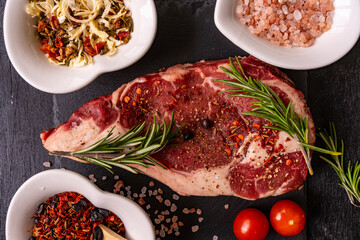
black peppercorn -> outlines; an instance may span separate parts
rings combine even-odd
[[[208,129],[211,128],[212,124],[210,120],[206,118],[204,118],[201,123],[201,125],[204,129]]]
[[[44,205],[42,202],[38,207],[36,212],[39,214],[42,214],[44,210]]]
[[[94,237],[93,239],[98,240],[102,240],[103,238],[103,233],[100,227],[98,226],[97,225],[94,229],[93,233]]]
[[[37,225],[38,224],[40,219],[37,217],[34,218],[34,223]]]
[[[184,141],[187,141],[192,139],[194,135],[194,133],[190,131],[188,133],[187,131],[184,135]]]
[[[92,222],[98,222],[103,221],[104,216],[100,213],[99,213],[97,209],[95,209],[95,210],[91,212],[91,216],[90,217]]]
[[[109,211],[105,209],[99,208],[98,207],[98,212],[104,216],[105,218],[109,216]]]
[[[77,203],[80,203],[83,207],[87,207],[87,203],[86,200],[82,199]]]
[[[50,208],[53,209],[57,206],[57,203],[53,202],[50,204]]]
[[[80,203],[82,202],[78,202],[77,204],[72,205],[72,209],[76,211],[82,211],[84,208],[82,204]]]

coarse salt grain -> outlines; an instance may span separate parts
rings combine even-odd
[[[118,174],[117,176],[116,174],[114,177],[114,180],[118,180],[119,178]]]
[[[43,165],[43,166],[48,168],[51,167],[52,163],[51,165],[51,162],[47,161],[48,162],[44,162]]]
[[[195,226],[192,226],[191,230],[192,228],[192,232],[197,232],[199,230],[199,226],[197,225],[193,225]]]
[[[170,210],[171,212],[175,212],[177,210],[177,206],[173,203],[171,206]]]
[[[173,199],[175,200],[179,200],[180,197],[178,196],[180,195],[174,194],[173,195]]]
[[[169,207],[171,204],[171,203],[167,198],[164,202],[165,205]]]
[[[160,231],[160,237],[163,237],[161,238],[165,237],[165,232],[162,228]]]
[[[204,219],[205,218],[202,217],[198,218],[199,223],[201,223]]]
[[[224,207],[226,209],[230,208],[229,207],[229,204],[225,204]]]
[[[189,209],[188,208],[184,208],[183,211],[184,214],[189,214]]]
[[[213,240],[218,240],[218,236],[216,235],[214,235],[213,238]]]
[[[286,5],[282,5],[282,7],[281,7],[284,14],[288,14],[288,7]]]
[[[296,9],[293,14],[294,14],[294,19],[298,21],[302,18],[302,15],[300,11]]]

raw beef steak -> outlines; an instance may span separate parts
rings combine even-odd
[[[254,99],[238,97],[229,97],[218,92],[230,88],[213,80],[230,78],[219,69],[220,66],[228,67],[229,60],[218,61],[202,61],[197,63],[178,65],[163,69],[159,72],[142,76],[122,86],[112,94],[95,99],[85,104],[72,115],[69,120],[56,128],[42,132],[41,137],[45,148],[50,151],[75,151],[86,147],[103,138],[115,126],[114,133],[124,133],[133,126],[143,122],[152,122],[154,114],[159,120],[164,119],[169,120],[174,111],[177,125],[187,123],[182,134],[187,135],[186,140],[180,139],[181,145],[167,148],[152,156],[170,169],[166,170],[159,167],[141,168],[146,174],[164,183],[182,195],[199,195],[203,196],[232,195],[247,199],[255,199],[282,194],[300,188],[307,175],[307,166],[296,141],[285,133],[267,129],[262,127],[270,123],[263,119],[241,115],[243,111],[251,111],[251,105]],[[240,60],[245,72],[249,76],[257,78],[277,92],[285,103],[292,101],[296,112],[303,117],[309,115],[310,137],[310,144],[315,142],[314,125],[302,93],[294,88],[293,84],[287,76],[276,68],[250,56]]]

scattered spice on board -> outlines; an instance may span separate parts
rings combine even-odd
[[[61,239],[76,239],[97,240],[102,239],[102,233],[98,225],[103,224],[122,236],[125,236],[125,228],[120,218],[110,211],[105,209],[97,208],[82,195],[74,192],[65,192],[54,195],[39,205],[34,216],[34,226],[32,230],[32,239],[46,239],[50,240]]]
[[[315,39],[331,28],[334,12],[333,0],[239,0],[236,10],[236,14],[240,21],[247,26],[251,32],[257,36],[268,40],[277,45],[291,47],[307,47],[312,45]]]
[[[179,200],[180,196],[176,194],[165,196],[164,190],[155,186],[154,181],[150,181],[148,184],[141,187],[140,191],[132,191],[132,186],[125,186],[122,180],[119,180],[115,183],[113,191],[119,194],[137,202],[148,214],[152,220],[155,226],[156,240],[167,239],[170,235],[177,236],[181,235],[180,228],[185,226],[195,232],[199,230],[200,226],[198,225],[192,226],[184,224],[179,215],[184,214],[190,215],[191,214],[201,223],[205,219],[201,216],[203,211],[199,208],[183,208],[181,213],[178,212],[178,207],[175,202]]]

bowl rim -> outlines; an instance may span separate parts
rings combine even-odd
[[[238,0],[217,0],[214,13],[214,21],[216,26],[221,33],[232,42],[240,48],[259,59],[260,59],[272,65],[288,69],[299,70],[310,70],[326,66],[335,62],[347,54],[359,40],[360,34],[360,23],[355,31],[351,32],[351,39],[341,43],[346,46],[344,46],[341,52],[324,57],[321,61],[313,61],[301,63],[298,61],[294,61],[295,57],[289,61],[289,54],[287,55],[282,49],[287,51],[290,49],[298,60],[314,51],[309,49],[318,48],[316,44],[306,48],[290,48],[282,46],[277,46],[264,39],[257,37],[247,30],[247,31],[236,32],[235,28],[238,21],[233,11],[236,6]],[[256,40],[259,44],[250,44],[243,38],[238,37],[239,34],[247,35]],[[354,4],[353,12],[354,11],[360,12],[360,3],[355,0],[347,0]],[[267,47],[264,45],[271,45],[277,48],[274,50]],[[333,29],[333,27],[329,31],[324,33],[319,38]],[[271,52],[271,55],[267,54],[265,51]],[[302,49],[305,54],[300,54]],[[224,18],[224,13],[228,14]],[[330,48],[327,52],[331,53]],[[337,10],[335,6],[335,15]],[[305,59],[309,59],[308,55]],[[333,1],[336,5],[336,0]]]
[[[123,196],[108,192],[102,190],[88,179],[79,173],[63,169],[52,169],[50,170],[46,170],[36,174],[31,177],[21,185],[14,195],[11,201],[7,212],[5,229],[6,233],[6,239],[10,240],[12,239],[16,240],[10,234],[19,229],[12,224],[16,219],[17,213],[16,205],[23,204],[24,197],[30,194],[35,195],[37,194],[33,192],[34,188],[39,193],[44,194],[47,196],[45,200],[57,193],[71,191],[79,193],[83,195],[97,207],[105,208],[115,213],[124,223],[126,231],[126,237],[130,239],[139,240],[133,237],[138,236],[143,240],[155,240],[155,230],[148,214],[137,204],[133,201]],[[104,206],[105,199],[107,205],[110,201],[114,206],[111,205],[111,204]],[[71,182],[71,185],[64,186],[67,182]],[[35,184],[39,184],[39,181],[43,186],[35,186]],[[35,203],[37,205],[44,201],[40,201]],[[119,204],[125,207],[119,208]],[[139,231],[139,225],[143,231]],[[35,200],[26,202],[33,203]],[[37,198],[41,198],[38,193]],[[62,178],[62,182],[58,180]],[[34,213],[37,209],[33,209]],[[137,235],[140,232],[141,236]]]
[[[76,91],[88,85],[92,82],[99,76],[104,73],[122,70],[132,65],[141,59],[150,49],[155,39],[157,30],[157,12],[154,0],[143,0],[149,4],[151,17],[151,21],[147,21],[147,24],[151,25],[151,28],[147,28],[148,32],[147,35],[148,41],[140,46],[141,50],[138,52],[125,63],[121,64],[120,68],[115,66],[116,65],[102,64],[97,58],[98,63],[94,62],[92,66],[103,65],[85,73],[87,74],[80,78],[81,82],[78,82],[72,86],[65,89],[59,89],[53,86],[45,85],[33,80],[35,74],[25,70],[21,65],[21,61],[17,60],[18,51],[15,50],[10,40],[11,30],[11,5],[17,4],[16,0],[8,0],[5,4],[3,19],[3,28],[4,42],[8,57],[9,57],[10,61],[17,72],[28,84],[44,92],[56,94],[63,94]],[[81,68],[83,68],[92,65],[87,65]],[[110,56],[113,57],[120,52],[117,52],[114,56]],[[60,68],[65,66],[56,66]],[[130,0],[124,0],[126,1],[133,2]],[[23,14],[26,14],[25,9]],[[24,1],[24,8],[26,4]],[[76,69],[82,69],[80,68],[73,68]],[[101,69],[102,67],[107,69]],[[134,9],[132,9],[133,13]]]

